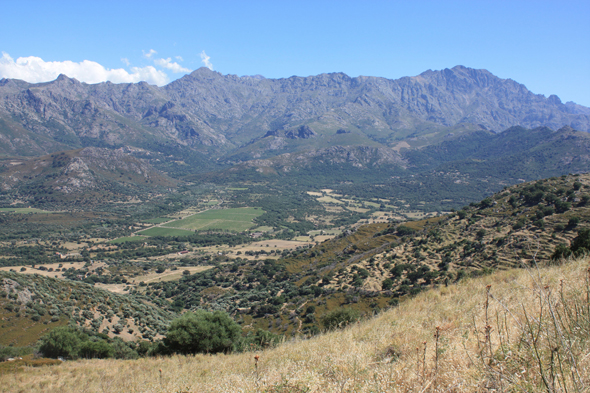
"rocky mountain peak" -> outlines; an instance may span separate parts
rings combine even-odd
[[[125,84],[104,83],[89,85],[61,75],[53,82],[38,84],[6,80],[0,81],[0,119],[6,122],[6,127],[21,136],[30,151],[51,151],[57,145],[41,142],[41,138],[49,138],[73,148],[95,145],[126,145],[142,147],[155,143],[160,145],[175,144],[192,148],[209,147],[226,152],[262,138],[268,131],[285,130],[280,134],[288,139],[305,139],[315,136],[331,136],[342,128],[360,137],[354,143],[362,144],[370,140],[388,144],[401,136],[429,129],[434,133],[464,124],[499,132],[517,124],[530,129],[546,126],[554,130],[566,125],[582,131],[590,131],[590,108],[570,103],[564,105],[558,97],[533,94],[523,85],[509,79],[502,79],[485,70],[456,66],[438,71],[428,70],[417,76],[394,80],[368,76],[350,77],[343,73],[327,73],[314,76],[273,79],[227,75],[202,67],[163,87],[152,86],[145,82]],[[19,147],[6,143],[11,153],[30,154]],[[297,131],[306,124],[312,131]],[[0,143],[0,154],[8,152]]]

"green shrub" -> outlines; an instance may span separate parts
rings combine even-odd
[[[51,331],[41,339],[41,344],[39,348],[41,352],[44,356],[54,358],[61,357],[71,359],[76,359],[79,355],[79,349],[82,342],[88,339],[88,336],[75,327],[68,326],[64,327],[59,327]]]
[[[397,232],[399,236],[402,236],[411,235],[415,233],[417,231],[414,229],[404,225],[400,225],[399,227],[398,225]]]
[[[281,336],[265,330],[261,329],[257,329],[254,333],[251,332],[244,338],[237,343],[236,344],[236,349],[241,351],[248,350],[256,350],[273,347],[278,344],[281,340]]]
[[[184,354],[197,353],[208,353],[229,352],[233,349],[234,343],[241,337],[241,328],[237,323],[233,321],[229,315],[221,311],[209,312],[202,310],[198,310],[194,313],[188,312],[181,317],[172,321],[165,340],[166,345],[173,351]]]
[[[578,237],[574,238],[571,244],[570,248],[573,253],[577,255],[580,255],[590,250],[590,228],[584,228],[578,231]]]
[[[390,290],[392,287],[394,283],[394,281],[390,278],[386,278],[382,283],[382,290]]]
[[[580,218],[576,216],[569,218],[568,224],[567,226],[572,228],[576,227],[579,223],[580,222]]]
[[[328,330],[332,330],[338,328],[342,328],[350,324],[359,320],[360,316],[360,311],[349,308],[338,308],[322,316],[321,321],[324,328]]]
[[[484,198],[480,203],[480,208],[484,208],[491,207],[493,204],[493,200],[490,198]]]
[[[569,257],[572,253],[570,249],[564,244],[559,244],[554,251],[551,257],[551,259],[555,261]]]
[[[78,350],[78,356],[82,358],[88,358],[86,359],[95,358],[108,358],[113,357],[114,352],[113,349],[107,342],[101,340],[99,341],[85,341],[80,344]]]

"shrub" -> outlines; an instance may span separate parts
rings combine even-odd
[[[417,231],[414,229],[404,225],[400,225],[397,229],[397,231],[398,235],[402,236],[411,235],[415,233]]]
[[[79,348],[82,342],[88,339],[87,335],[82,332],[78,329],[74,327],[66,326],[68,327],[58,327],[50,332],[41,339],[41,344],[39,348],[44,356],[55,358],[60,357],[74,359],[78,357]]]
[[[580,218],[576,216],[569,218],[568,224],[567,226],[572,228],[577,226],[579,224],[580,220]]]
[[[80,344],[78,350],[78,356],[84,358],[107,358],[112,357],[114,353],[113,348],[106,342],[101,340],[99,341],[85,341]]]
[[[491,207],[493,204],[493,200],[490,198],[486,198],[480,202],[480,208],[484,208]]]
[[[590,250],[590,228],[584,228],[578,231],[578,237],[574,238],[571,244],[570,248],[573,253],[577,255],[580,255]]]
[[[185,354],[196,353],[208,353],[229,352],[233,349],[234,343],[241,337],[241,328],[237,323],[233,321],[229,315],[221,311],[209,312],[202,310],[198,310],[194,313],[188,312],[181,317],[172,321],[165,340],[166,345],[173,351]]]
[[[242,341],[241,350],[256,349],[256,350],[266,348],[272,347],[278,344],[281,340],[281,336],[262,329],[258,329],[253,333],[249,333]]]
[[[386,278],[382,283],[382,290],[387,290],[391,289],[394,283],[394,281],[390,278]]]
[[[523,222],[525,221],[521,219],[519,220],[511,226],[514,230],[518,230],[524,227],[525,222]]]
[[[571,204],[567,202],[560,200],[559,200],[555,202],[555,206],[556,210],[558,213],[562,213],[569,210],[571,208]]]
[[[344,327],[354,322],[359,320],[360,316],[360,311],[349,308],[338,308],[322,316],[321,321],[325,329],[331,330]]]

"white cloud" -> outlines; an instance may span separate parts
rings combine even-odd
[[[210,61],[210,57],[206,55],[205,51],[203,50],[200,55],[202,62],[205,66],[211,70],[213,70],[213,66],[211,62]]]
[[[158,54],[156,53],[158,52],[153,49],[150,49],[149,52],[146,53],[142,51],[144,56],[144,57],[149,58],[151,58],[154,54]]]
[[[35,56],[17,58],[16,61],[3,51],[0,60],[0,77],[5,78],[21,79],[31,83],[47,82],[56,79],[59,74],[64,74],[79,81],[89,83],[98,83],[108,81],[115,83],[135,83],[143,81],[160,86],[168,83],[169,79],[166,73],[151,66],[141,67],[133,67],[128,71],[122,68],[116,69],[109,69],[96,62],[85,60],[81,62],[63,61],[47,62],[40,58]]]
[[[187,73],[191,71],[191,70],[183,67],[177,63],[172,61],[171,57],[166,59],[156,59],[155,58],[154,63],[159,66],[170,70],[175,73],[180,73],[182,72]]]
[[[130,65],[130,61],[126,58],[121,58],[121,61],[127,66],[129,66]]]

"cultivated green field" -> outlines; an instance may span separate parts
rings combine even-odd
[[[0,208],[0,212],[23,213],[21,214],[34,213],[51,213],[53,212],[45,211],[40,209],[32,208]]]
[[[126,237],[123,237],[119,238],[109,241],[109,243],[116,244],[124,243],[127,242],[140,241],[144,239],[144,237],[142,236],[130,236]]]
[[[244,231],[254,226],[253,219],[263,214],[263,210],[259,208],[233,208],[229,209],[210,210],[190,216],[181,220],[177,220],[164,225],[165,227],[176,228],[182,228],[201,231],[204,230],[215,230],[215,229],[239,232]]]
[[[179,229],[162,227],[153,227],[137,233],[144,236],[187,236],[193,234],[193,232],[188,230]]]

